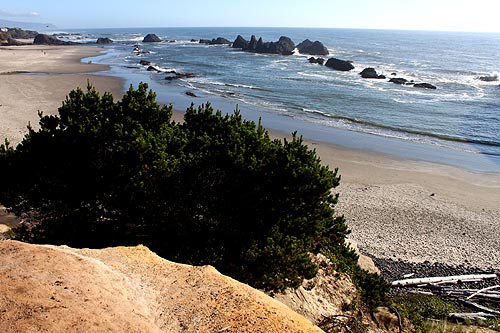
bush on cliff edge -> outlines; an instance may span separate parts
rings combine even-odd
[[[90,85],[86,92],[78,89],[72,91],[54,116],[40,115],[40,130],[31,129],[15,150],[7,144],[0,147],[0,174],[2,178],[0,201],[24,221],[16,230],[17,239],[40,243],[64,244],[76,247],[97,247],[144,244],[165,258],[195,265],[210,264],[223,273],[259,288],[279,290],[300,285],[303,279],[313,277],[317,271],[308,254],[327,248],[346,254],[344,240],[348,232],[344,218],[335,216],[333,207],[338,198],[330,191],[339,184],[340,175],[321,164],[316,154],[294,135],[291,140],[272,140],[261,125],[243,119],[237,109],[232,115],[225,115],[208,105],[188,108],[183,124],[172,121],[172,107],[157,105],[154,92],[148,91],[147,84],[140,84],[137,90],[131,87],[121,101],[115,102],[110,94],[99,95]]]

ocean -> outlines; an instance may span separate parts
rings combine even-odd
[[[191,103],[200,104],[210,101],[214,107],[229,112],[237,105],[245,117],[255,120],[262,118],[264,126],[288,132],[297,131],[304,136],[354,148],[366,149],[412,159],[449,164],[479,171],[500,172],[500,44],[500,34],[444,32],[337,29],[273,28],[142,28],[70,31],[64,38],[83,42],[94,41],[99,37],[110,37],[115,43],[104,46],[107,52],[97,58],[84,60],[111,65],[110,75],[116,75],[126,78],[127,85],[145,81],[156,91],[161,102],[173,104],[175,109],[183,109]],[[191,41],[221,37],[233,41],[238,34],[249,40],[251,35],[262,37],[264,41],[277,41],[280,36],[288,36],[297,44],[306,39],[321,41],[328,49],[331,57],[351,61],[356,68],[348,72],[342,72],[308,62],[309,55],[296,54],[289,56],[249,53],[226,46],[210,46]],[[392,76],[435,85],[437,90],[424,89],[387,82]],[[388,79],[364,79],[358,74],[366,67],[372,67]],[[143,36],[152,32],[162,39],[162,43],[142,43]],[[194,77],[166,80],[172,70],[181,73],[193,73]],[[140,60],[151,61],[161,72],[148,72],[145,66],[139,64]],[[135,45],[147,52],[140,54],[133,53]],[[197,97],[187,96],[186,91],[194,93]]]

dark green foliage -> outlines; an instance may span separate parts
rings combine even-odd
[[[335,217],[333,206],[338,198],[330,190],[339,184],[339,175],[321,164],[319,158],[295,134],[290,141],[272,140],[262,126],[243,119],[237,110],[231,115],[224,115],[207,104],[198,108],[192,106],[187,110],[184,123],[180,124],[171,121],[171,106],[160,107],[155,101],[155,94],[147,91],[147,85],[141,84],[137,90],[131,88],[119,103],[108,94],[101,96],[89,86],[87,93],[79,89],[71,92],[56,116],[40,116],[41,130],[30,129],[23,141],[15,150],[4,145],[0,150],[0,164],[3,187],[0,191],[0,201],[25,221],[16,231],[18,238],[28,241],[91,247],[144,244],[163,257],[191,264],[211,264],[224,273],[257,287],[269,290],[282,290],[287,287],[297,287],[303,279],[313,277],[317,271],[308,254],[327,248],[342,255],[349,252],[343,243],[348,231],[343,217]]]
[[[361,298],[365,305],[366,305],[372,310],[379,306],[383,305],[387,303],[388,299],[386,295],[390,289],[390,284],[382,277],[378,274],[369,272],[369,271],[362,269],[357,265],[352,276],[353,282],[357,287]]]
[[[437,319],[442,320],[447,318],[449,313],[458,312],[457,307],[451,303],[447,303],[437,296],[412,294],[406,294],[394,298],[395,306],[401,315],[409,319],[416,327],[418,331],[424,331],[425,321],[427,319]]]
[[[383,277],[378,274],[370,272],[361,268],[357,263],[359,256],[353,249],[343,246],[334,245],[330,244],[322,250],[322,253],[326,255],[332,262],[336,270],[347,273],[352,279],[358,290],[360,297],[364,304],[372,310],[379,306],[386,304],[388,301],[387,294],[390,289],[390,285]]]

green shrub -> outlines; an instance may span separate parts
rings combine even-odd
[[[243,119],[237,109],[232,115],[225,115],[208,105],[188,108],[182,124],[171,121],[172,107],[157,105],[154,92],[148,92],[147,85],[141,84],[136,91],[132,86],[120,102],[115,102],[110,94],[100,95],[90,86],[86,93],[79,89],[72,91],[59,109],[58,116],[40,116],[40,130],[31,129],[15,150],[5,145],[0,148],[0,175],[3,186],[0,190],[0,201],[24,221],[16,231],[20,240],[84,247],[145,244],[164,258],[192,264],[212,264],[223,273],[260,288],[275,290],[298,286],[304,278],[312,278],[317,271],[308,254],[327,248],[340,256],[350,253],[344,243],[348,231],[344,218],[335,216],[333,207],[338,198],[330,190],[339,184],[340,176],[322,164],[314,151],[309,149],[295,133],[290,141],[272,140],[261,125]]]
[[[390,285],[383,277],[376,273],[372,273],[361,268],[358,264],[358,254],[351,248],[343,246],[342,247],[338,246],[334,247],[330,246],[321,250],[332,262],[337,271],[344,272],[350,276],[358,291],[362,302],[372,310],[388,302],[387,294],[390,289]]]
[[[395,297],[394,296],[393,301],[401,316],[408,318],[416,327],[419,331],[425,331],[425,319],[435,319],[442,320],[447,318],[449,313],[458,312],[457,307],[450,303],[446,302],[437,296],[430,295],[408,294],[399,296]]]

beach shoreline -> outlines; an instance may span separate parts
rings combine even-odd
[[[0,140],[8,139],[11,144],[15,145],[20,142],[26,133],[28,124],[37,129],[38,124],[38,110],[46,114],[55,114],[70,91],[78,87],[85,89],[90,82],[99,92],[109,91],[115,96],[121,96],[124,91],[123,79],[98,74],[99,71],[107,70],[109,66],[97,64],[80,62],[84,58],[98,55],[105,50],[95,46],[60,46],[29,45],[25,46],[0,46]]]
[[[491,267],[500,268],[500,246],[498,232],[500,224],[500,174],[472,171],[442,164],[405,159],[361,149],[351,149],[314,139],[308,139],[305,133],[307,145],[316,150],[322,161],[333,169],[338,167],[342,178],[340,187],[334,190],[340,193],[337,213],[344,214],[352,231],[350,238],[357,242],[362,252],[377,257],[407,260],[412,262],[437,261],[455,265],[465,264],[484,268]],[[48,114],[54,114],[70,90],[78,87],[85,88],[88,79],[100,92],[111,91],[115,97],[123,94],[124,88],[128,83],[126,79],[97,72],[107,70],[107,66],[90,63],[82,63],[80,59],[98,55],[104,50],[98,47],[62,46],[25,46],[19,47],[0,47],[0,97],[0,133],[14,144],[21,141],[28,123],[38,124],[37,110],[41,110]],[[273,137],[282,138],[290,135],[273,129],[272,124],[269,131]],[[182,112],[175,111],[176,119],[182,119]]]

